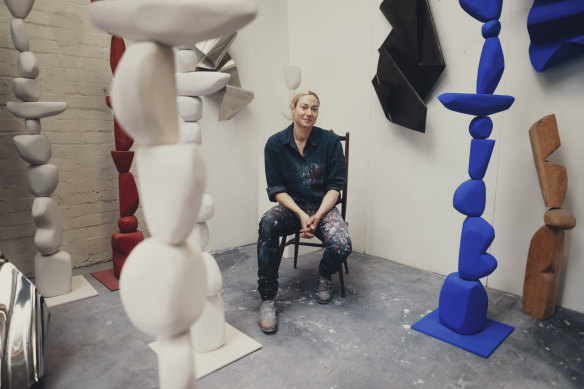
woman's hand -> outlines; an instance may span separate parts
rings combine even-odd
[[[310,217],[304,212],[302,212],[299,216],[301,224],[300,237],[309,239],[314,237],[314,228],[312,228],[312,224],[314,216]]]

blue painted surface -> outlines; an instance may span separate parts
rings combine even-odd
[[[466,335],[460,334],[449,329],[440,323],[439,316],[439,309],[437,309],[414,324],[411,328],[418,331],[483,357],[488,358],[493,352],[506,338],[514,329],[514,327],[487,318],[483,331],[472,335]],[[490,385],[485,382],[485,386]]]
[[[453,197],[453,205],[456,210],[468,216],[472,216],[476,217],[483,214],[486,202],[486,187],[484,181],[480,180],[471,180],[464,181],[456,190]]]
[[[482,36],[486,39],[492,37],[497,37],[499,34],[501,29],[501,25],[499,21],[497,20],[493,20],[483,24],[481,32],[482,32]]]
[[[487,170],[492,153],[495,144],[495,140],[489,139],[472,139],[471,142],[468,173],[471,179],[476,180],[482,180]]]
[[[440,292],[439,303],[439,316],[441,324],[452,330],[461,334],[469,335],[479,332],[483,329],[485,324],[488,305],[488,299],[486,291],[480,281],[470,281],[460,278],[458,273],[451,273],[445,280]]]
[[[535,0],[527,17],[527,27],[531,41],[529,48],[529,54],[532,65],[538,73],[578,56],[584,54],[584,0],[558,0],[554,1],[544,0]]]
[[[472,137],[477,139],[481,139],[488,138],[492,131],[493,127],[493,123],[490,117],[476,117],[472,119],[472,120],[469,126],[469,131]]]
[[[478,280],[492,273],[497,268],[497,260],[491,255],[486,252],[491,244],[495,237],[495,232],[492,226],[485,220],[479,217],[467,217],[463,224],[460,243],[458,270],[460,277],[467,280]]]
[[[502,0],[459,0],[460,5],[469,15],[482,22],[487,22],[493,20],[499,19],[501,14],[502,6]]]
[[[487,38],[484,43],[478,68],[477,85],[476,90],[478,94],[493,94],[502,76],[505,67],[503,53],[498,36],[492,38]]]
[[[438,98],[443,105],[450,110],[461,113],[477,116],[486,116],[506,110],[512,105],[515,99],[511,96],[503,95],[479,94],[455,93],[445,93],[438,96]]]

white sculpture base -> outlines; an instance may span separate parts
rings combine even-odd
[[[230,325],[225,322],[225,344],[221,347],[213,351],[206,353],[201,353],[195,352],[195,358],[194,358],[196,378],[199,379],[259,349],[263,346],[250,337]],[[159,346],[158,342],[154,342],[149,345],[158,354]]]
[[[83,275],[80,275],[72,277],[72,288],[71,292],[63,295],[48,298],[44,298],[48,308],[75,301],[80,300],[98,295],[98,293],[89,282],[85,279]]]

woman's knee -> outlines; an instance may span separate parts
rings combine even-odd
[[[347,236],[338,236],[333,238],[331,246],[336,255],[342,258],[347,258],[351,254],[352,250],[352,243],[350,238],[347,234]]]

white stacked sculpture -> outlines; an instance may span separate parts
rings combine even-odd
[[[285,83],[288,89],[288,99],[283,111],[283,115],[289,120],[293,120],[290,110],[290,104],[293,98],[296,94],[296,90],[299,86],[301,82],[301,69],[296,66],[284,65],[283,70]]]
[[[254,19],[257,7],[254,2],[246,0],[141,0],[126,1],[103,1],[91,3],[90,10],[94,24],[109,33],[136,41],[126,51],[119,63],[112,83],[111,94],[113,109],[120,123],[139,145],[137,152],[137,165],[139,190],[145,217],[152,237],[138,244],[126,260],[120,281],[120,291],[122,302],[132,323],[144,332],[157,337],[159,344],[159,367],[161,388],[194,388],[196,384],[191,327],[204,308],[209,292],[206,279],[211,266],[204,266],[206,256],[189,236],[203,213],[209,212],[209,206],[203,205],[205,176],[196,136],[180,137],[178,114],[194,123],[200,118],[200,99],[197,104],[180,98],[178,105],[173,46],[181,46],[231,33]],[[188,85],[180,82],[179,95],[200,95],[203,81],[199,80]],[[216,278],[209,283],[214,294],[218,293]],[[192,139],[191,143],[176,143],[180,140]]]
[[[7,102],[6,107],[15,116],[25,119],[25,125],[28,135],[18,135],[13,138],[18,153],[29,165],[27,173],[27,181],[30,192],[37,197],[32,204],[32,216],[37,229],[34,241],[36,248],[40,251],[34,256],[35,285],[44,297],[53,297],[69,293],[72,288],[72,266],[70,254],[60,250],[63,235],[60,211],[55,200],[50,197],[58,185],[58,167],[48,163],[53,152],[48,138],[41,131],[41,118],[58,115],[66,109],[66,102],[40,102],[41,88],[36,79],[39,73],[39,66],[35,55],[30,50],[24,22],[34,4],[34,0],[4,0],[13,17],[10,23],[10,30],[15,48],[20,52],[17,59],[17,67],[19,76],[12,81],[12,88],[16,97],[23,102]]]
[[[201,146],[202,140],[201,126],[198,122],[202,116],[202,100],[200,96],[210,95],[225,87],[230,79],[230,75],[218,72],[195,72],[197,55],[194,50],[182,48],[175,50],[177,91],[178,95],[177,100],[179,116],[179,143],[193,143]],[[193,345],[196,351],[203,353],[217,349],[224,344],[225,334],[225,319],[223,303],[219,294],[222,287],[222,279],[220,271],[216,262],[211,254],[204,252],[203,257],[207,274],[207,300],[201,315],[191,328],[191,333]],[[187,240],[204,250],[209,242],[209,230],[206,222],[214,215],[214,205],[212,197],[208,194],[204,194],[196,225]]]

